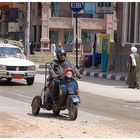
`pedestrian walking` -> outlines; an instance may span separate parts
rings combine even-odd
[[[140,87],[140,56],[137,52],[137,48],[133,46],[131,48],[131,54],[129,55],[128,68],[128,75],[126,83],[128,84],[129,88],[135,88],[139,89]]]
[[[58,48],[62,48],[62,45],[60,41],[59,40]]]
[[[33,55],[34,55],[34,43],[35,42],[31,41],[30,46],[30,54]]]
[[[22,39],[19,40],[19,44],[20,46],[22,51],[24,52],[24,47]]]
[[[56,58],[56,46],[53,42],[51,45],[51,53],[52,59]]]

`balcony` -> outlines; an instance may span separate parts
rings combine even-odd
[[[49,19],[49,28],[53,28],[62,29],[63,28],[68,29],[72,28],[72,22],[71,18],[63,17],[53,17]]]
[[[81,24],[80,25],[82,29],[86,29],[87,31],[87,29],[96,30],[106,30],[106,19],[97,19],[93,18],[95,19],[91,18],[81,18],[80,21]]]
[[[99,19],[93,18],[95,19],[91,18],[80,18],[80,25],[81,29],[85,29],[96,30],[104,30],[105,32],[106,28],[106,19]],[[72,18],[61,17],[57,17],[53,18],[53,17],[49,19],[49,28],[54,28],[61,29],[65,28],[63,29],[69,29],[73,28],[72,22]]]

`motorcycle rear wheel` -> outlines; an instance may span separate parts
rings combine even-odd
[[[71,104],[69,110],[68,109],[69,113],[70,120],[76,120],[78,115],[78,106],[73,104]]]
[[[38,115],[40,110],[41,102],[42,104],[41,97],[42,96],[35,96],[33,99],[32,103],[31,107],[32,105],[32,114],[34,115]]]

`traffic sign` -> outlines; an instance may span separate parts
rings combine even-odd
[[[81,2],[71,2],[70,5],[71,10],[75,12],[80,12],[83,6],[83,3]]]
[[[78,15],[77,17],[78,12],[80,12],[83,6],[82,2],[71,2],[70,5],[71,10],[75,12],[76,12],[76,26],[75,24],[76,33],[75,31],[76,41],[75,45],[76,51],[76,66],[78,69],[78,40],[77,35],[78,37],[77,33],[78,35],[78,29],[77,31],[78,26],[77,28],[78,22],[77,23]]]

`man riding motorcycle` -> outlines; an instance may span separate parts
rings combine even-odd
[[[57,94],[59,90],[59,79],[58,79],[62,74],[63,72],[61,68],[64,63],[69,63],[66,59],[66,52],[64,48],[59,48],[56,52],[57,59],[53,60],[50,62],[49,71],[49,75],[50,75],[49,79],[49,83],[50,95],[49,95],[52,100],[53,100],[53,104],[55,104],[57,102],[58,98]],[[78,71],[74,65],[73,66],[74,70],[75,68],[76,76],[80,79],[82,76],[79,71]]]
[[[31,104],[32,108],[32,114],[34,115],[38,115],[40,110],[40,108],[46,109],[49,111],[53,110],[53,114],[58,116],[61,110],[63,110],[67,109],[70,120],[76,120],[76,119],[78,115],[78,107],[80,103],[79,88],[78,81],[77,83],[76,77],[81,78],[82,76],[80,73],[71,62],[66,60],[66,52],[64,48],[59,48],[56,52],[57,59],[53,60],[48,64],[49,63],[46,63],[45,72],[45,84],[44,88],[41,93],[41,95],[38,95],[34,97]],[[49,75],[48,73],[49,71]]]

